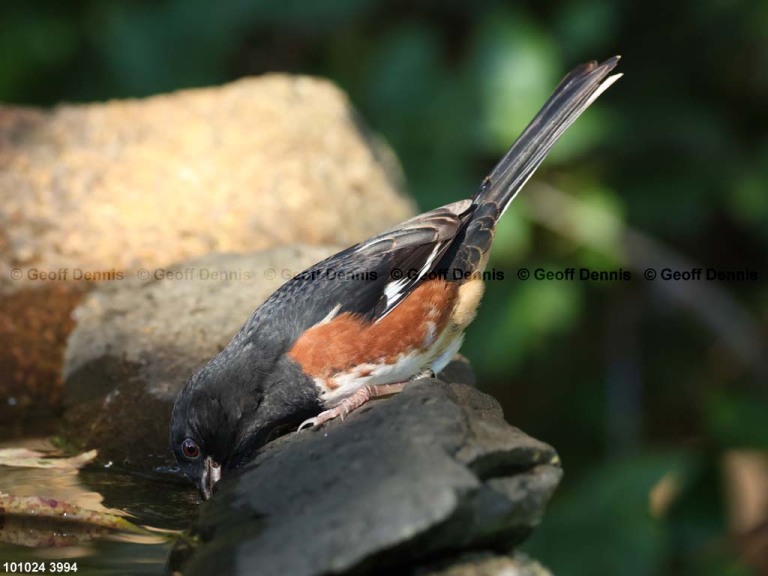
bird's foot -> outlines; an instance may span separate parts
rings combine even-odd
[[[406,383],[397,383],[393,384],[374,385],[361,388],[343,401],[338,406],[322,412],[315,417],[306,420],[299,426],[298,431],[310,426],[316,427],[338,417],[343,420],[349,413],[363,405],[370,400],[379,397],[386,396],[398,393],[403,389]]]

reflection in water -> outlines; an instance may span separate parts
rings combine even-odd
[[[33,561],[61,561],[78,562],[78,574],[165,574],[165,562],[176,532],[186,529],[197,512],[197,496],[192,488],[180,481],[138,477],[112,468],[94,467],[82,470],[64,469],[16,468],[0,466],[0,491],[18,496],[36,496],[56,499],[91,510],[124,516],[132,522],[148,529],[147,534],[116,533],[91,525],[37,518],[0,516],[0,558],[4,562]],[[56,455],[56,450],[44,438],[0,443],[0,448],[26,448]]]
[[[21,546],[43,548],[57,548],[73,546],[110,533],[108,529],[75,522],[58,522],[26,516],[5,516],[0,526],[0,544],[10,544]]]

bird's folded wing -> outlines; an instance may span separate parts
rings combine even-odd
[[[244,328],[244,336],[257,332],[266,323],[280,322],[284,334],[290,334],[288,344],[305,330],[331,316],[345,312],[355,314],[374,322],[389,314],[405,297],[427,278],[463,227],[472,210],[471,200],[464,200],[424,213],[393,228],[323,260],[294,277],[281,287],[256,311]]]

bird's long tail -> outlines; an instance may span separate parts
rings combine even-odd
[[[470,220],[443,257],[438,266],[442,270],[461,271],[462,277],[482,272],[487,264],[487,256],[493,242],[496,223],[514,198],[542,162],[556,141],[599,95],[622,75],[607,76],[620,59],[616,56],[600,64],[593,61],[579,66],[566,75],[542,108],[485,180],[472,199]]]
[[[517,194],[540,165],[555,143],[570,125],[595,101],[597,97],[619,78],[621,74],[607,76],[619,62],[618,55],[599,64],[593,61],[578,66],[565,76],[548,100],[534,118],[485,180],[473,198],[473,202],[477,205],[488,203],[495,204],[500,217]]]

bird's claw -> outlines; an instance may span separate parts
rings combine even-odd
[[[301,423],[297,431],[300,431],[306,427],[317,427],[340,416],[343,420],[344,416],[349,412],[342,407],[339,407],[322,412],[315,417],[310,418]]]
[[[299,432],[306,428],[313,427],[315,427],[319,425],[318,419],[317,417],[313,417],[306,420],[302,422],[299,426],[297,430],[297,432]]]
[[[405,384],[405,382],[382,385],[370,386],[359,389],[352,395],[343,401],[340,405],[322,412],[315,417],[308,419],[301,423],[297,430],[297,432],[307,427],[317,427],[338,417],[343,421],[350,413],[363,405],[372,398],[394,394],[401,391]]]

